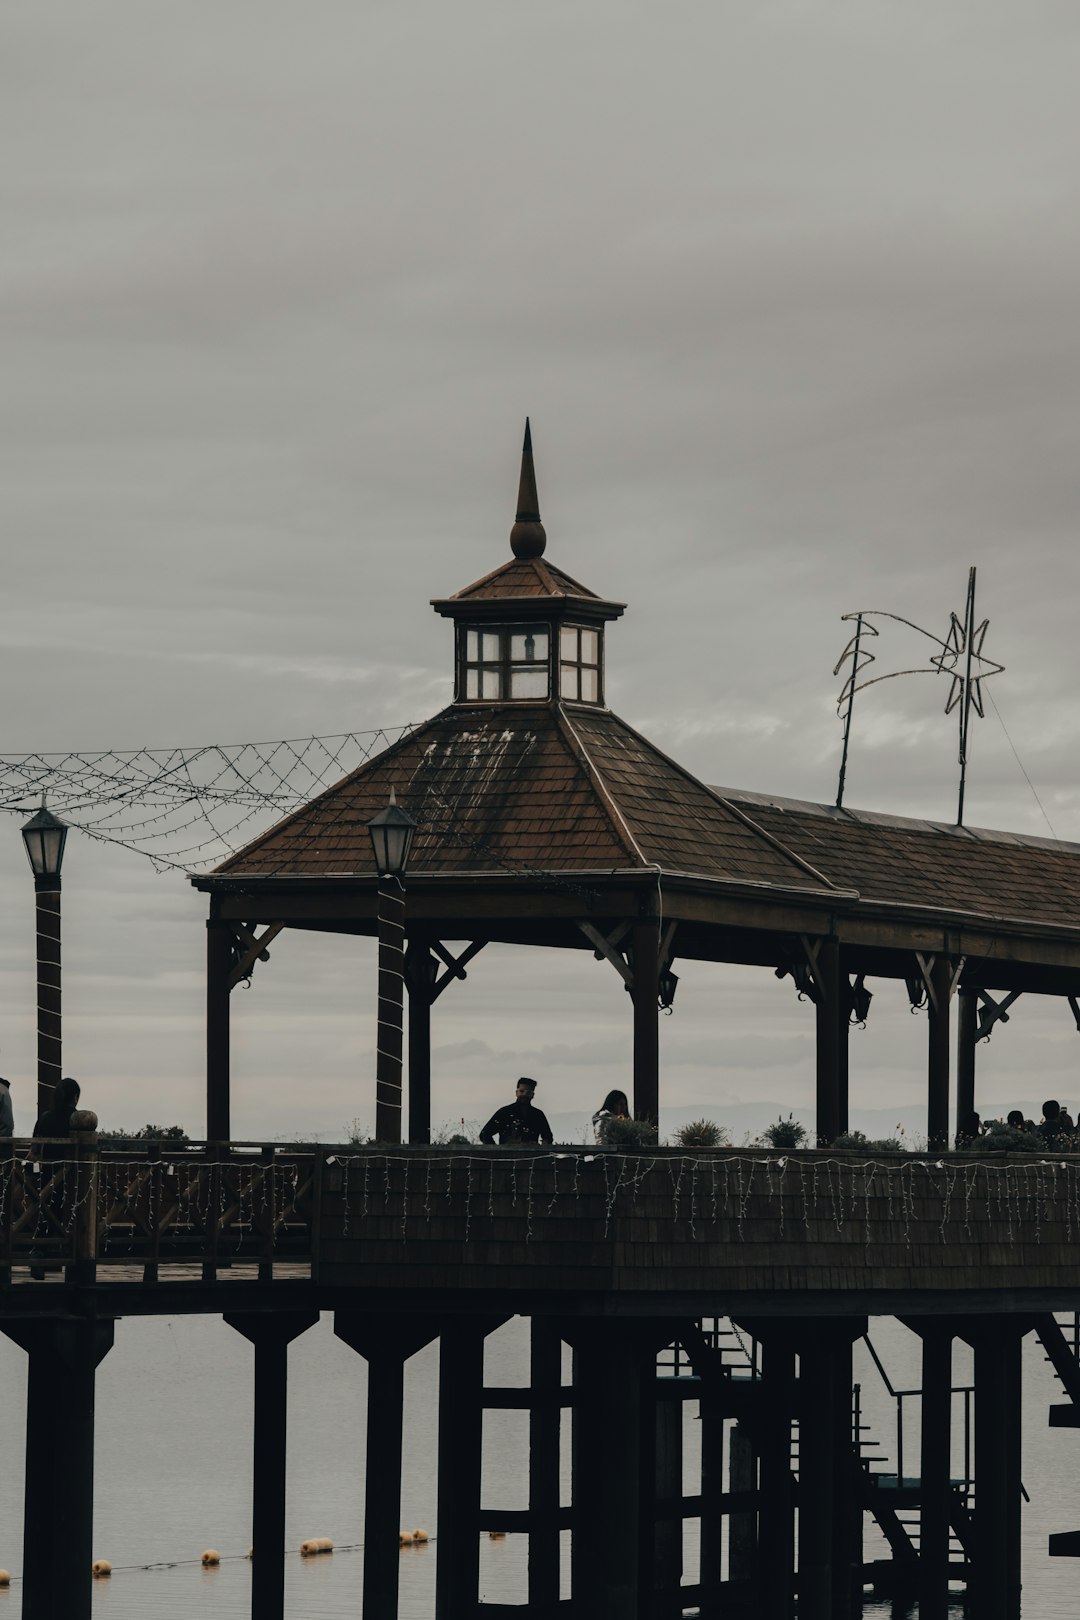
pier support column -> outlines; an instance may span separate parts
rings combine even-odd
[[[113,1321],[32,1321],[4,1324],[1,1330],[29,1354],[25,1467],[22,1620],[90,1620],[92,1595],[95,1390],[96,1368],[113,1345]]]
[[[1020,1561],[1022,1340],[1029,1323],[1000,1316],[965,1321],[959,1332],[974,1348],[975,1414],[975,1474],[974,1565],[971,1595],[974,1611],[981,1620],[1018,1620],[1020,1609],[1021,1565]]]
[[[674,1331],[661,1325],[598,1319],[564,1324],[564,1334],[575,1347],[575,1397],[572,1566],[574,1603],[591,1620],[644,1620],[651,1607],[655,1487],[655,1443],[643,1424],[654,1416],[655,1355],[659,1344],[670,1342]]]
[[[230,980],[234,963],[233,934],[230,928],[211,917],[207,924],[206,1082],[207,1086],[206,1133],[208,1141],[228,1141],[230,1135]]]
[[[747,1586],[755,1579],[756,1513],[752,1511],[732,1511],[729,1520],[729,1582]],[[756,1487],[757,1464],[753,1439],[742,1422],[732,1425],[729,1440],[728,1489],[732,1495],[755,1492]],[[711,1578],[720,1581],[720,1522],[718,1518],[715,1530],[715,1548],[710,1563],[713,1573]],[[717,1419],[717,1427],[722,1427],[722,1419]],[[703,1454],[706,1439],[703,1433]]]
[[[798,1499],[799,1515],[798,1620],[840,1620],[852,1613],[853,1572],[857,1555],[861,1576],[861,1544],[856,1553],[853,1512],[856,1482],[851,1427],[851,1343],[865,1331],[866,1319],[810,1322],[799,1331],[799,1416]],[[763,1555],[768,1558],[769,1542],[762,1536]]]
[[[817,1142],[820,1147],[829,1145],[840,1132],[840,1038],[841,998],[839,992],[839,943],[834,937],[819,942],[815,971],[819,999],[816,1006],[816,1117]]]
[[[456,1317],[443,1322],[440,1334],[438,1449],[438,1533],[437,1540],[435,1620],[475,1620],[479,1597],[479,1550],[482,1471],[484,1340],[505,1318]]]
[[[251,1611],[252,1620],[283,1620],[287,1443],[287,1364],[289,1343],[318,1322],[318,1312],[228,1313],[223,1320],[254,1346],[254,1388]]]
[[[529,1489],[528,1604],[539,1612],[554,1610],[560,1596],[560,1534],[558,1522],[560,1503],[560,1456],[562,1364],[562,1339],[558,1328],[549,1319],[537,1317],[531,1318],[530,1381],[533,1399],[529,1420]]]
[[[653,1388],[657,1397],[652,1403],[654,1410],[654,1475],[657,1501],[681,1501],[683,1494],[683,1399],[665,1395],[665,1385],[678,1386],[678,1378],[653,1378]],[[655,1523],[653,1584],[658,1591],[676,1591],[681,1583],[683,1571],[683,1519],[658,1518]]]
[[[789,1330],[782,1324],[758,1321],[747,1326],[762,1343],[762,1375],[764,1402],[758,1436],[760,1480],[756,1615],[759,1620],[791,1620],[793,1613],[795,1549],[795,1494],[791,1463],[791,1429],[796,1397],[794,1341]]]
[[[438,1335],[435,1320],[423,1317],[394,1317],[343,1310],[335,1312],[335,1334],[367,1360],[368,1369],[365,1476],[363,1598],[362,1611],[365,1620],[398,1620],[399,1552],[405,1362]]]
[[[952,1324],[928,1319],[907,1322],[922,1337],[922,1384],[920,1466],[921,1489],[919,1559],[919,1620],[946,1620],[949,1602],[951,1452]]]

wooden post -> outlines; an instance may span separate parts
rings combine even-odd
[[[529,1509],[531,1517],[528,1552],[528,1603],[539,1611],[555,1610],[560,1596],[560,1536],[559,1529],[561,1408],[557,1405],[562,1385],[562,1341],[559,1329],[544,1317],[531,1318],[530,1383],[534,1399],[529,1418]]]
[[[111,1320],[7,1322],[0,1329],[28,1352],[29,1359],[25,1466],[23,1620],[90,1620],[92,1595],[95,1383],[96,1368],[113,1344],[114,1324]]]
[[[398,1143],[402,1142],[402,1076],[404,972],[404,934],[405,894],[403,880],[390,876],[380,876],[378,888],[378,990],[375,1137],[379,1142]]]
[[[445,1322],[440,1337],[438,1457],[438,1535],[436,1553],[435,1620],[475,1620],[479,1599],[479,1519],[482,1479],[483,1386],[484,1339],[500,1320],[458,1317]]]
[[[965,1120],[975,1109],[975,1085],[978,1014],[978,996],[976,991],[961,989],[958,996],[956,1129],[959,1134]]]
[[[643,1536],[651,1534],[651,1524],[642,1520],[641,1427],[643,1359],[647,1353],[628,1322],[595,1320],[575,1323],[575,1437],[572,1546],[573,1598],[579,1612],[593,1620],[634,1620],[649,1611],[640,1601],[640,1558]]]
[[[98,1136],[96,1131],[72,1131],[71,1136],[74,1160],[74,1258],[66,1272],[67,1280],[82,1285],[94,1284],[96,1276],[98,1225]]]
[[[839,990],[837,1004],[837,1136],[849,1131],[850,1048],[850,1031],[849,980],[846,971],[838,975]]]
[[[431,1012],[436,963],[426,942],[411,941],[405,959],[405,982],[408,992],[408,1139],[411,1144],[424,1145],[430,1142],[431,1118]]]
[[[919,1558],[919,1620],[946,1620],[949,1608],[951,1433],[952,1330],[949,1325],[928,1319],[919,1321],[918,1328],[922,1338],[922,1381],[920,1467],[921,1487]]]
[[[1021,1401],[1022,1393],[1021,1348],[1024,1326],[1001,1318],[983,1318],[980,1322],[964,1325],[964,1335],[975,1347],[975,1497],[973,1611],[982,1620],[1017,1620],[1020,1613]]]
[[[834,1335],[830,1367],[834,1387],[833,1400],[834,1436],[832,1585],[834,1620],[852,1620],[862,1612],[863,1537],[862,1469],[853,1428],[853,1339],[865,1333],[867,1324],[864,1318],[853,1323],[849,1321]]]
[[[754,1330],[763,1341],[763,1378],[766,1407],[760,1446],[760,1498],[758,1552],[758,1613],[762,1620],[792,1620],[793,1606],[795,1534],[794,1529],[794,1494],[791,1464],[791,1424],[795,1401],[794,1351],[791,1339],[780,1327],[763,1328],[760,1323]]]
[[[233,943],[231,930],[212,916],[207,924],[207,1008],[206,1012],[207,1080],[206,1136],[208,1141],[228,1141],[230,1134],[230,978],[233,965]]]
[[[732,1512],[729,1518],[729,1580],[734,1584],[751,1583],[755,1575],[756,1516],[753,1511]],[[732,1495],[753,1492],[756,1485],[756,1463],[754,1445],[749,1432],[742,1423],[732,1425],[729,1441],[728,1487]],[[718,1550],[714,1560],[715,1574],[713,1578],[719,1581],[720,1565]],[[715,1534],[719,1542],[719,1520]],[[715,1419],[718,1428],[723,1420]],[[703,1433],[703,1454],[705,1438]]]
[[[798,1570],[799,1620],[834,1620],[833,1587],[836,1397],[831,1361],[834,1347],[827,1323],[810,1323],[800,1344],[798,1499],[799,1548]],[[768,1559],[770,1552],[768,1541],[763,1536],[763,1556]]]
[[[683,1400],[674,1397],[675,1388],[664,1398],[668,1386],[678,1386],[681,1380],[674,1378],[657,1379],[654,1374],[652,1381],[655,1434],[655,1494],[658,1502],[682,1501],[683,1495]],[[654,1534],[655,1559],[654,1586],[660,1592],[678,1591],[683,1575],[683,1522],[681,1517],[657,1519]]]
[[[245,1313],[226,1313],[224,1321],[254,1345],[254,1394],[252,1562],[251,1620],[283,1620],[287,1449],[287,1371],[289,1343],[318,1322],[318,1311],[303,1312]]]
[[[633,1108],[635,1118],[657,1121],[659,1113],[659,934],[656,919],[647,919],[634,924],[633,932],[633,1021],[634,1036],[633,1059]]]
[[[36,955],[37,965],[37,1104],[39,1116],[52,1106],[54,1089],[62,1071],[61,934],[61,881],[59,876],[35,878]]]
[[[818,949],[816,976],[819,996],[816,1009],[816,1097],[817,1141],[819,1147],[828,1146],[840,1132],[840,1044],[839,945],[835,938],[821,940]]]
[[[718,1598],[716,1593],[721,1577],[723,1519],[721,1498],[724,1491],[724,1421],[722,1409],[707,1390],[703,1388],[699,1409],[701,1428],[701,1498],[699,1583],[712,1594],[704,1598],[703,1613],[710,1614],[716,1609]],[[729,1546],[733,1545],[732,1532],[729,1528]]]
[[[927,1133],[929,1151],[943,1151],[948,1145],[949,1133],[950,1051],[950,1004],[954,964],[944,955],[935,958],[930,975],[928,1054],[928,1100]]]
[[[437,1325],[429,1318],[394,1317],[340,1310],[335,1313],[335,1333],[368,1361],[364,1522],[363,1615],[371,1620],[397,1620],[400,1559],[398,1536],[400,1528],[404,1386],[404,1363],[437,1334]]]

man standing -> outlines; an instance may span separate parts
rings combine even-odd
[[[499,1145],[545,1143],[550,1145],[553,1141],[551,1129],[543,1112],[533,1106],[532,1100],[537,1083],[534,1079],[523,1077],[517,1081],[515,1101],[497,1111],[480,1132],[480,1143],[493,1146],[497,1135]]]
[[[13,1107],[10,1094],[10,1083],[6,1078],[0,1077],[0,1138],[14,1136],[14,1124]]]

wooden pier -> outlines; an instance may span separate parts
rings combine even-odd
[[[21,1143],[0,1165],[0,1328],[29,1353],[23,1616],[75,1620],[90,1613],[94,1375],[125,1315],[218,1313],[255,1346],[253,1617],[283,1615],[287,1345],[328,1310],[340,1337],[368,1361],[368,1476],[362,1616],[396,1620],[404,1363],[434,1338],[440,1345],[438,1620],[500,1615],[658,1620],[689,1614],[825,1620],[859,1615],[865,1583],[918,1595],[923,1616],[945,1615],[949,1580],[962,1580],[977,1600],[980,1620],[1011,1620],[1019,1611],[1019,1345],[1033,1331],[1044,1340],[1070,1400],[1054,1421],[1080,1420],[1080,1368],[1057,1318],[1080,1307],[1080,1156],[778,1154],[752,1150],[449,1149],[150,1144],[137,1157],[77,1135],[36,1173]],[[900,1317],[923,1337],[922,1444],[918,1475],[877,1476],[868,1469],[852,1407],[852,1347],[879,1316]],[[492,1408],[529,1412],[528,1508],[482,1509],[482,1419]],[[519,1608],[479,1601],[479,1537],[491,1529],[529,1535],[529,1603]],[[957,1487],[948,1441],[954,1341],[975,1346],[974,1491]],[[531,1319],[531,1379],[522,1389],[485,1387],[484,1339],[512,1314]],[[701,1479],[684,1491],[680,1432],[688,1400],[702,1419]],[[574,1435],[573,1501],[559,1502],[559,1433],[568,1420]],[[892,1557],[864,1566],[861,1529],[867,1513],[885,1530]],[[700,1520],[701,1568],[683,1571],[681,1523]],[[571,1532],[570,1596],[563,1598],[558,1538]],[[573,1348],[573,1381],[563,1384],[562,1345]],[[63,1481],[63,1537],[56,1537],[58,1481]]]

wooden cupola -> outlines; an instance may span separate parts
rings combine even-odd
[[[622,614],[626,604],[604,600],[544,559],[546,534],[540,519],[530,427],[526,420],[516,518],[510,536],[512,560],[449,598],[432,600],[436,612],[455,621],[455,703],[466,704],[561,702],[597,706],[604,705],[604,625]]]

